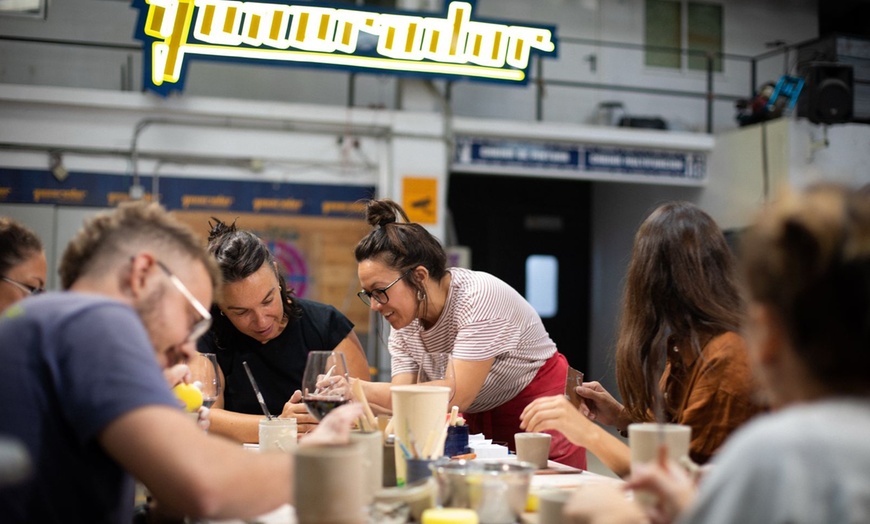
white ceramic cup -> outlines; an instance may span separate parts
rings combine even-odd
[[[382,488],[383,480],[383,454],[384,448],[382,434],[380,431],[367,432],[357,431],[350,432],[350,442],[360,447],[362,454],[362,464],[364,480],[364,491],[363,489],[364,500],[366,504],[371,504],[374,499],[375,493]]]
[[[404,486],[407,479],[407,472],[404,452],[400,444],[404,446],[411,455],[423,453],[425,447],[430,453],[424,458],[437,458],[443,455],[444,443],[446,436],[446,420],[450,391],[449,387],[420,385],[391,386],[391,393],[393,413],[393,430],[396,437],[395,453],[397,486]]]
[[[327,446],[302,446],[297,449],[295,456],[294,481],[294,504],[298,524],[364,524],[367,520],[362,459],[362,446],[354,444]]]
[[[632,423],[628,427],[630,454],[632,467],[638,464],[643,464],[655,461],[658,457],[658,451],[660,443],[664,443],[667,448],[668,459],[679,462],[685,460],[688,456],[691,437],[691,426],[669,423]],[[635,491],[635,499],[643,505],[655,505],[655,498],[652,494],[640,491]]]
[[[551,435],[546,433],[517,433],[514,435],[517,459],[520,461],[528,462],[535,465],[539,469],[545,469],[548,465],[548,460],[551,441]]]
[[[288,452],[295,452],[297,445],[297,422],[295,418],[276,418],[270,420],[264,418],[259,420],[259,448],[261,452],[279,451]]]
[[[655,460],[658,455],[659,443],[664,442],[668,450],[668,459],[679,461],[688,456],[691,433],[691,426],[668,423],[664,424],[652,423],[633,423],[628,426],[629,442],[632,464],[642,464]]]
[[[552,489],[538,493],[538,524],[561,524],[563,520],[562,512],[565,504],[572,494],[574,490],[560,489]]]

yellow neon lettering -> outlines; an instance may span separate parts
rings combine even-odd
[[[298,43],[304,41],[307,26],[308,18],[309,17],[308,13],[302,13],[298,16],[299,20],[298,24],[296,24],[296,18],[294,15],[294,24],[296,27],[296,35],[295,39]]]
[[[325,14],[321,16],[321,21],[318,36],[319,39],[324,40],[327,38],[327,32],[329,28],[330,16]]]
[[[465,10],[461,9],[456,9],[453,14],[454,19],[453,26],[453,30],[450,48],[450,56],[455,55],[459,43],[460,31],[462,23],[462,16]]]
[[[145,34],[163,40],[152,42],[152,81],[157,85],[178,80],[184,54],[220,56],[303,63],[353,66],[374,69],[458,75],[523,81],[532,49],[549,53],[555,50],[551,32],[547,29],[470,21],[471,4],[460,1],[449,2],[446,17],[421,17],[409,15],[385,14],[301,5],[287,5],[229,0],[145,0],[149,5]],[[356,55],[360,31],[376,37],[378,56]],[[194,13],[195,17],[193,40],[187,40]],[[520,70],[505,69],[506,65]]]
[[[406,41],[405,50],[406,53],[411,53],[413,49],[415,41],[415,37],[417,28],[417,24],[414,23],[410,24],[409,23],[408,34]]]
[[[227,9],[223,30],[226,33],[232,33],[233,29],[237,10],[234,6]]]
[[[203,34],[208,35],[210,34],[214,18],[214,12],[215,10],[213,5],[208,5],[205,9],[205,13],[203,17],[202,26],[201,30]]]

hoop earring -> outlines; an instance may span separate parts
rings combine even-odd
[[[418,301],[421,302],[425,300],[426,296],[426,295],[423,291],[418,289],[417,291],[417,295],[416,296]]]

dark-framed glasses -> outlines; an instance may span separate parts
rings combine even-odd
[[[0,279],[16,287],[24,292],[29,295],[34,295],[42,293],[46,291],[43,287],[32,286],[4,276],[5,277],[0,277]]]
[[[193,342],[207,332],[211,325],[212,321],[212,316],[206,307],[199,301],[198,301],[178,277],[173,274],[159,259],[156,263],[166,275],[175,287],[188,301],[202,318],[194,324],[187,338],[187,341]]]
[[[411,272],[413,268],[406,271],[390,284],[382,288],[373,289],[373,290],[369,292],[364,290],[359,291],[357,295],[367,306],[371,306],[372,299],[378,303],[383,304],[381,305],[388,303],[389,299],[387,292],[388,290]]]

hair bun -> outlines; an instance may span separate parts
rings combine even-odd
[[[366,212],[366,220],[373,228],[380,228],[392,223],[395,223],[400,221],[409,222],[408,218],[401,206],[392,200],[388,199],[381,199],[379,200],[371,200],[367,203]]]
[[[213,225],[211,221],[208,222],[209,228],[208,242],[210,243],[223,236],[237,231],[236,225],[236,220],[234,220],[232,224],[228,225],[216,217],[211,217],[215,222]]]

